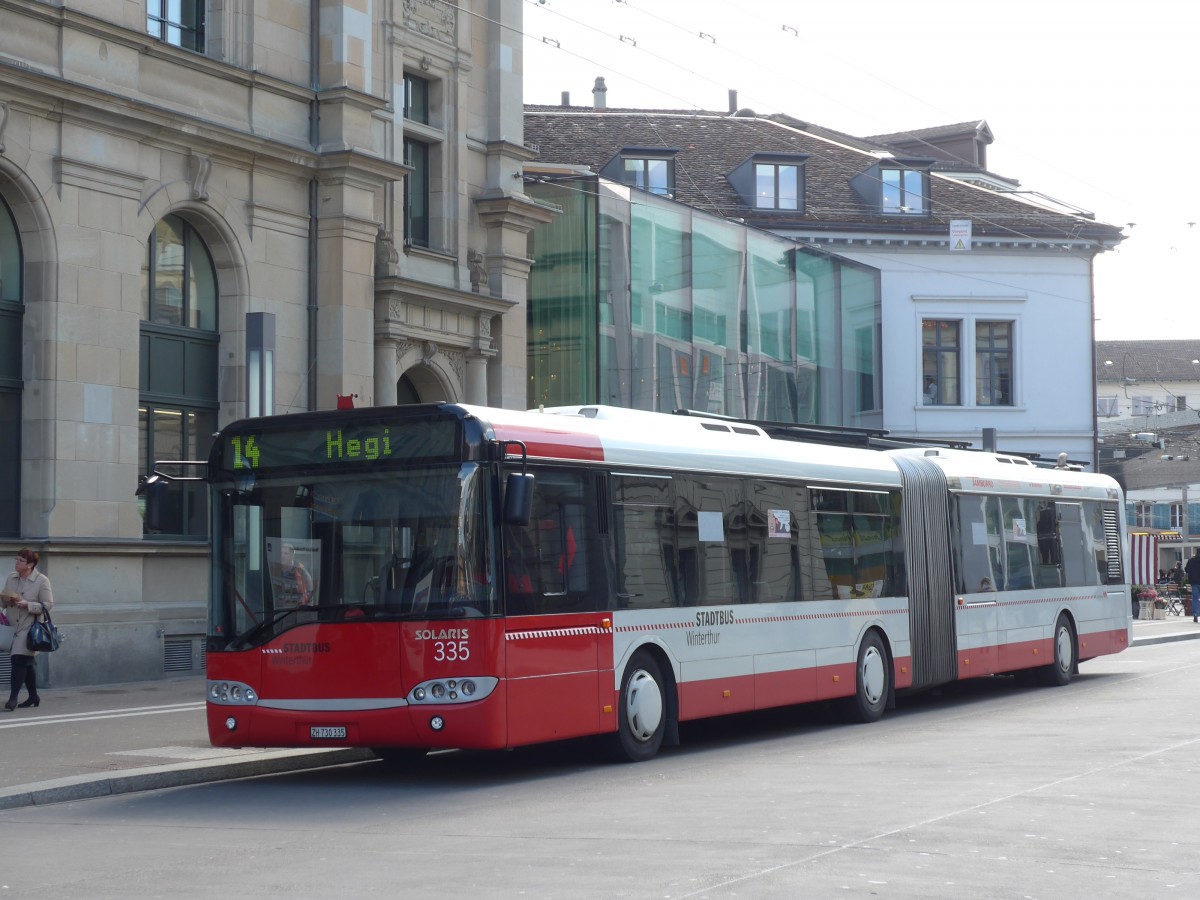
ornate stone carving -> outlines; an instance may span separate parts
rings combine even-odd
[[[399,254],[394,244],[393,234],[381,225],[378,229],[375,245],[375,275],[379,277],[391,277],[398,274]],[[392,318],[398,318],[394,314]]]
[[[5,152],[4,134],[8,123],[10,112],[10,108],[8,103],[4,101],[0,101],[0,154]]]
[[[439,349],[437,344],[432,341],[424,341],[422,347],[422,362],[428,366],[437,354]]]
[[[212,163],[210,159],[204,156],[193,154],[189,157],[189,179],[191,183],[191,193],[194,200],[207,201],[209,197],[207,190],[207,183],[212,167]]]
[[[406,28],[451,46],[456,45],[456,7],[441,0],[404,0],[403,9],[403,23]]]
[[[410,341],[400,340],[395,343],[396,360],[397,364],[401,363],[406,355],[412,350],[414,346]]]
[[[448,350],[443,352],[443,356],[451,369],[454,372],[457,384],[460,388],[464,383],[466,368],[466,362],[464,354],[460,351],[456,350]]]
[[[472,249],[468,254],[468,261],[472,291],[479,294],[488,284],[488,274],[483,253]]]

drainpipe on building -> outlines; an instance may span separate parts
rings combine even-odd
[[[1099,473],[1099,452],[1098,409],[1097,360],[1095,330],[1095,308],[1094,267],[1095,253],[1089,262],[1089,275],[1090,289],[1089,293],[1090,317],[1092,323],[1091,340],[1091,374],[1092,428],[1093,472]]]
[[[318,181],[315,175],[309,181],[308,275],[307,280],[307,346],[306,351],[307,393],[307,410],[317,410],[318,284]],[[310,85],[311,89],[309,134],[314,157],[319,153],[319,107],[318,96],[320,88],[319,71],[320,13],[320,0],[310,0]]]

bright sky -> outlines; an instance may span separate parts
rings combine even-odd
[[[1180,0],[1142,0],[1133,4],[1111,0],[770,0],[525,0],[525,102],[557,105],[566,90],[573,105],[591,105],[595,76],[605,77],[609,107],[727,109],[729,89],[738,90],[738,104],[761,113],[781,112],[850,134],[864,136],[986,119],[996,140],[988,149],[988,169],[1122,228],[1128,236],[1118,249],[1099,256],[1095,268],[1098,339],[1200,339],[1200,318],[1188,302],[1200,245],[1200,181],[1193,176],[1200,139],[1195,63],[1200,12]]]

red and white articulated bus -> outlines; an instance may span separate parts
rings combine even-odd
[[[209,733],[215,746],[361,746],[398,759],[440,748],[504,748],[602,734],[621,758],[644,761],[678,740],[680,721],[840,697],[854,718],[873,722],[904,692],[990,674],[1027,672],[1050,684],[1067,684],[1081,660],[1126,649],[1131,631],[1122,492],[1108,476],[1034,466],[1020,457],[943,447],[881,450],[783,439],[751,423],[596,407],[531,412],[430,404],[287,415],[239,421],[218,434],[209,462],[213,525],[212,595],[207,649]]]

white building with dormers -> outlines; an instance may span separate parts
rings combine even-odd
[[[526,106],[526,136],[540,150],[538,163],[579,166],[689,206],[774,233],[880,270],[880,321],[839,339],[840,369],[882,370],[882,388],[872,406],[837,424],[879,426],[897,435],[983,444],[988,429],[995,429],[997,448],[1055,460],[1061,452],[1089,467],[1094,466],[1093,259],[1121,241],[1122,232],[1082,211],[1021,190],[1015,181],[988,173],[985,152],[993,137],[984,121],[863,140],[787,116],[764,117],[737,106],[734,95],[726,112],[618,109],[598,83],[591,106]]]

